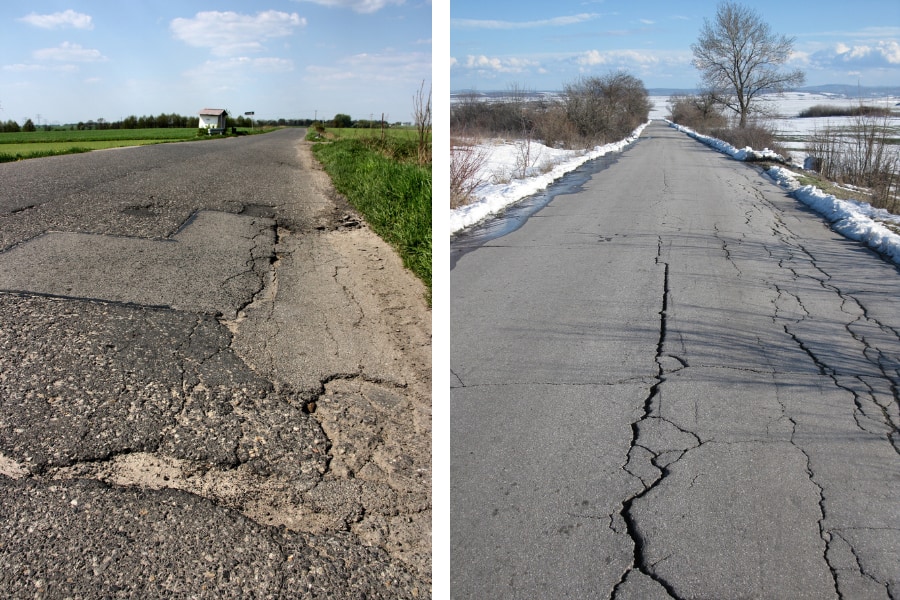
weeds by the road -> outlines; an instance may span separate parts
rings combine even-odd
[[[838,182],[866,188],[871,191],[871,202],[874,206],[896,212],[900,209],[900,198],[897,193],[900,182],[900,148],[896,141],[891,119],[887,117],[861,114],[855,117],[852,125],[842,129],[830,126],[814,132],[809,143],[808,153],[815,158],[815,167],[823,176]]]
[[[451,143],[450,180],[450,208],[453,209],[471,203],[474,190],[482,183],[478,174],[488,157],[487,151],[483,148],[478,146],[476,142],[462,138],[452,138]]]
[[[313,152],[328,173],[336,189],[357,208],[375,232],[398,250],[405,266],[420,278],[430,290],[432,267],[431,191],[432,177],[430,164],[422,166],[418,164],[419,150],[415,139],[411,139],[407,150],[401,136],[386,136],[384,141],[379,138],[343,139],[314,145]]]
[[[82,147],[68,147],[56,149],[50,148],[35,149],[23,151],[11,152],[4,152],[0,151],[0,163],[17,161],[34,158],[40,158],[52,156],[90,152],[93,148]]]

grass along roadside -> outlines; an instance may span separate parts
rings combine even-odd
[[[348,136],[313,145],[313,152],[324,167],[337,191],[344,195],[362,215],[375,232],[397,249],[405,265],[427,285],[430,297],[432,268],[431,191],[432,177],[430,164],[418,165],[414,160],[404,159],[403,156],[416,156],[416,149],[404,150],[403,138],[396,136],[393,141],[385,140],[384,148],[380,148],[380,136],[378,144]],[[314,131],[309,134],[308,139],[316,139]]]

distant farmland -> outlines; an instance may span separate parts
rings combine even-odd
[[[152,128],[145,129],[85,130],[80,131],[60,130],[7,133],[0,133],[0,162],[7,162],[31,158],[83,152],[100,149],[174,142],[202,139],[209,139],[210,136],[198,135],[198,128]],[[259,128],[254,133],[260,133]]]

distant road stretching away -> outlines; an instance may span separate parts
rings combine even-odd
[[[631,598],[900,598],[900,270],[857,243],[842,238],[753,167],[732,160],[655,121],[633,146],[571,194],[559,196],[512,233],[467,249],[464,238],[454,241],[451,277],[451,574],[453,598]]]

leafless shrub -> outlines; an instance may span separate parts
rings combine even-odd
[[[623,139],[648,119],[651,106],[646,90],[640,80],[626,73],[618,72],[600,77],[586,77],[566,86],[562,99],[555,101],[528,99],[529,95],[516,86],[512,87],[503,100],[489,100],[472,94],[458,99],[451,108],[451,131],[458,134],[540,140],[550,147],[585,148],[595,144]]]
[[[423,165],[431,162],[431,140],[432,118],[432,93],[430,88],[426,98],[424,91],[424,79],[422,84],[414,97],[414,120],[416,128],[417,138],[416,137],[417,144],[418,164]]]
[[[896,212],[900,209],[898,194],[900,183],[900,146],[892,143],[890,122],[888,116],[869,116],[861,114],[855,117],[852,126],[843,129],[831,126],[815,131],[811,137],[807,150],[815,159],[821,175],[836,182],[868,188],[871,192],[871,202],[874,206]]]
[[[534,116],[534,134],[536,138],[542,140],[545,145],[551,147],[573,149],[583,148],[588,145],[580,135],[575,125],[567,116],[564,105],[557,101],[546,106]]]
[[[751,123],[742,128],[734,127],[711,130],[711,135],[726,142],[739,149],[750,147],[756,150],[770,149],[787,158],[788,151],[780,146],[774,132],[761,123]]]
[[[636,128],[648,119],[651,106],[647,92],[641,80],[623,72],[616,72],[600,77],[585,77],[565,86],[563,100],[568,117],[582,138],[593,143],[605,143],[625,138]]]
[[[684,126],[689,127],[703,134],[710,134],[712,130],[725,128],[727,124],[727,119],[723,113],[723,106],[716,101],[714,94],[709,93],[693,95],[675,95],[669,98],[669,120]]]
[[[485,100],[471,95],[459,99],[451,108],[451,120],[450,125],[451,131],[459,135],[472,135],[498,137],[520,137],[523,132],[532,130],[531,111],[526,101],[514,100]]]
[[[488,156],[487,151],[472,141],[460,138],[451,139],[450,184],[450,199],[451,209],[468,204],[472,199],[472,195],[476,187],[482,183],[479,174]]]
[[[851,116],[859,116],[888,117],[892,115],[891,109],[886,107],[864,105],[860,105],[847,107],[828,105],[816,105],[802,111],[798,114],[798,118],[846,117]]]

